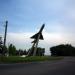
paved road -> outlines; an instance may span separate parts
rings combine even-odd
[[[21,63],[17,64],[0,64],[0,75],[75,75],[75,57],[66,57],[62,60],[58,61],[53,62],[55,61],[51,62],[46,62],[32,63],[27,63],[19,64]]]

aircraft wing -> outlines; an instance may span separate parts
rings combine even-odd
[[[38,33],[34,35],[30,38],[35,39],[39,38],[38,37],[38,35],[40,35],[40,39],[39,37],[40,40],[44,40],[42,33],[38,34],[40,33]]]

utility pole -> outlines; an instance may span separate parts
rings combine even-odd
[[[8,21],[6,21],[5,29],[4,38],[4,48],[6,45],[6,41],[7,31]]]
[[[5,29],[4,38],[3,49],[3,55],[5,55],[5,51],[6,47],[5,49],[6,44],[6,40],[7,32],[8,21],[6,21],[5,24]]]

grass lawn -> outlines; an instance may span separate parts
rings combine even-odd
[[[34,62],[43,61],[47,61],[60,60],[64,58],[65,57],[58,57],[46,56],[36,56],[24,57],[14,56],[4,57],[6,56],[2,57],[0,55],[0,63],[14,63],[27,62]]]

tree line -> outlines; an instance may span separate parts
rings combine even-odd
[[[38,47],[36,52],[36,56],[44,56],[45,50],[45,48]],[[29,56],[33,56],[34,51],[35,47],[31,48],[28,50],[29,55],[28,53]]]
[[[54,46],[50,48],[51,56],[75,56],[75,47],[71,46],[73,45],[68,44],[64,45],[65,44],[60,44],[62,45]]]
[[[33,55],[33,51],[34,51],[31,47],[29,50],[23,49],[25,50],[21,49],[16,49],[15,45],[11,44],[7,47],[6,45],[4,48],[2,40],[0,37],[0,55],[4,55],[15,56],[28,55],[29,51],[30,52],[29,56],[32,56]],[[44,56],[45,50],[45,48],[38,47],[37,50],[36,55],[39,56]]]
[[[23,49],[19,49],[17,50],[15,46],[16,45],[11,44],[7,47],[6,45],[4,48],[3,43],[1,37],[0,38],[0,55],[4,55],[9,54],[9,56],[15,56],[28,55],[29,52],[29,56],[32,56],[34,51],[34,48],[30,48],[29,50],[24,49],[23,51]],[[52,56],[75,56],[75,47],[74,47],[70,44],[62,44],[60,45],[54,46],[50,48],[51,57]],[[39,56],[44,56],[45,50],[45,48],[38,47],[37,50],[36,55]]]
[[[7,49],[6,45],[4,50],[4,47],[3,49],[4,45],[2,48],[0,45],[0,55],[4,55],[15,56],[27,55],[27,51],[22,49],[17,50],[15,46],[12,44],[10,44]]]

